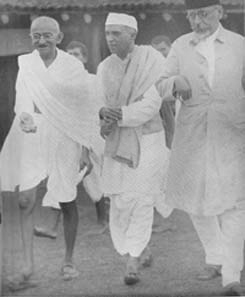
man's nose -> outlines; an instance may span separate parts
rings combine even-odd
[[[46,42],[45,38],[41,35],[39,39],[39,43],[45,43]]]
[[[110,41],[112,41],[114,39],[112,34],[108,34],[107,36],[107,40]]]
[[[201,23],[201,19],[198,15],[197,13],[193,18],[193,22],[196,24],[200,24]]]

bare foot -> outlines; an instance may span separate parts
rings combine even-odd
[[[85,235],[89,235],[87,236],[94,235],[100,235],[106,233],[109,229],[109,228],[108,224],[104,224],[102,225],[101,225],[93,227],[94,228],[90,230],[85,233]]]
[[[38,286],[38,282],[30,279],[32,274],[30,271],[24,271],[17,275],[15,275],[7,280],[7,284],[6,284],[9,290],[13,292],[24,290],[31,288],[37,287]]]
[[[40,227],[36,226],[34,228],[34,234],[35,236],[48,238],[55,239],[57,238],[57,232]]]
[[[65,281],[69,281],[73,279],[78,277],[79,276],[79,272],[74,265],[75,264],[68,262],[70,263],[65,263],[62,267],[61,271],[62,279]]]
[[[32,264],[28,265],[28,263],[26,266],[21,269],[21,273],[20,274],[24,280],[29,280],[33,274],[34,268],[33,270],[33,266]]]
[[[141,267],[146,268],[151,266],[153,261],[153,257],[149,247],[146,247],[142,253],[140,257],[140,261],[139,262]]]

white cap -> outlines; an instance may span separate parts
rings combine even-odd
[[[109,13],[107,17],[105,25],[122,25],[130,27],[138,31],[138,27],[136,18],[132,16],[122,13]]]

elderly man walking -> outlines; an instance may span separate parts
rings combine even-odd
[[[120,255],[129,255],[124,281],[128,286],[139,282],[138,269],[140,259],[149,242],[152,232],[153,210],[156,203],[162,214],[167,216],[171,213],[171,209],[165,206],[162,184],[167,167],[168,155],[168,150],[165,145],[165,136],[159,112],[162,101],[154,85],[159,78],[161,69],[164,65],[162,56],[150,46],[135,46],[135,40],[138,29],[136,19],[132,16],[126,14],[110,13],[106,19],[105,28],[106,39],[111,53],[98,67],[98,78],[101,83],[105,106],[100,110],[101,126],[101,133],[105,140],[105,146],[103,170],[104,192],[111,199],[110,210],[110,228],[113,244]]]
[[[100,136],[98,128],[90,133],[95,132],[92,143],[93,143],[93,147],[89,151],[89,155],[92,165],[93,169],[90,173],[85,175],[82,181],[85,189],[94,203],[96,211],[98,224],[97,228],[91,230],[86,233],[92,235],[101,234],[108,230],[107,213],[107,208],[106,199],[103,195],[101,187],[101,171],[103,155],[104,141]],[[49,228],[47,225],[43,226],[35,226],[34,231],[34,235],[42,237],[46,237],[54,239],[57,237],[57,232],[59,224],[61,212],[60,208],[58,204],[54,205],[50,205],[52,210],[51,215],[51,223]],[[82,67],[84,67],[88,61],[88,50],[85,44],[81,42],[73,40],[66,47],[66,52],[78,59],[81,63]],[[97,116],[97,112],[102,103],[96,99],[100,99],[100,96],[91,96],[91,100],[90,104],[94,106],[95,113]],[[94,81],[93,87],[95,87],[96,81],[96,75],[90,74],[91,82]]]
[[[93,145],[92,149],[88,152],[93,166],[93,169],[90,174],[85,176],[83,180],[83,184],[86,191],[94,203],[96,211],[97,217],[97,221],[100,227],[90,231],[86,234],[101,234],[108,230],[107,211],[108,213],[108,199],[103,196],[102,190],[101,171],[102,165],[104,144],[104,140],[100,136],[97,130],[95,130]],[[85,44],[77,41],[72,41],[66,46],[66,51],[78,59],[86,66],[88,59],[88,50]],[[93,96],[91,104],[94,104],[95,111],[101,106],[100,96]],[[96,75],[91,74],[91,78],[93,77],[95,85],[96,85]]]
[[[160,93],[167,99],[173,99],[172,94],[180,96],[183,102],[178,116],[172,148],[166,194],[167,203],[173,207],[184,210],[189,214],[203,246],[206,258],[207,269],[197,276],[199,280],[209,280],[222,274],[222,283],[225,288],[225,293],[232,295],[241,295],[240,275],[243,268],[245,224],[245,122],[245,94],[242,85],[242,76],[244,61],[244,37],[223,28],[220,22],[223,11],[219,0],[186,0],[187,16],[193,32],[185,35],[176,40],[173,44],[166,63],[165,72],[158,84]]]
[[[19,71],[16,86],[16,99],[15,110],[16,116],[0,156],[1,176],[1,183],[3,195],[7,195],[7,191],[14,193],[18,187],[19,191],[20,222],[24,251],[24,266],[19,279],[11,287],[16,290],[27,287],[34,268],[33,253],[33,210],[35,203],[36,187],[42,179],[48,177],[47,190],[44,200],[47,204],[59,204],[63,212],[65,244],[66,248],[65,258],[62,268],[62,274],[65,281],[78,276],[78,272],[74,266],[72,260],[78,222],[78,216],[75,199],[77,194],[77,185],[79,177],[79,169],[85,167],[91,168],[91,163],[88,154],[88,148],[90,148],[90,136],[93,125],[93,112],[89,105],[91,101],[89,85],[90,77],[78,60],[56,47],[62,40],[63,34],[60,30],[59,25],[53,18],[42,16],[32,21],[30,33],[33,45],[35,49],[32,53],[18,57]]]

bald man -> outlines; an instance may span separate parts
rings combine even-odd
[[[43,16],[34,20],[31,26],[30,35],[35,49],[32,53],[18,57],[19,71],[16,86],[15,118],[12,126],[0,156],[1,171],[0,172],[3,195],[7,196],[6,191],[13,193],[17,188],[21,220],[20,224],[24,250],[24,263],[23,269],[18,280],[12,284],[12,288],[17,290],[28,287],[33,270],[33,210],[36,198],[36,187],[44,178],[48,177],[47,192],[43,200],[46,205],[54,206],[60,205],[63,214],[65,245],[66,250],[64,262],[62,268],[62,275],[64,280],[71,280],[79,274],[73,263],[72,259],[78,222],[78,214],[75,200],[77,193],[77,185],[79,178],[79,170],[87,167],[89,173],[91,169],[91,163],[89,157],[91,127],[93,127],[95,121],[92,117],[93,113],[90,103],[90,76],[77,59],[57,48],[63,37],[58,24],[53,18]]]
[[[108,201],[103,195],[101,187],[101,171],[104,142],[98,132],[94,136],[95,140],[93,144],[93,149],[89,151],[89,155],[93,166],[93,169],[90,174],[86,176],[83,180],[83,185],[86,191],[94,203],[96,211],[98,226],[91,226],[93,229],[88,231],[87,235],[91,235],[102,234],[108,230],[107,215]],[[35,226],[34,231],[34,235],[42,237],[47,237],[52,239],[56,239],[60,218],[61,213],[60,208],[52,207],[52,211],[50,217],[51,223],[49,226],[45,224],[44,226]],[[72,55],[82,63],[82,67],[85,66],[88,60],[88,50],[85,44],[78,41],[72,40],[66,47],[66,52]],[[95,108],[99,108],[102,104],[93,99],[91,103],[95,105]],[[96,77],[94,74],[94,80]]]

